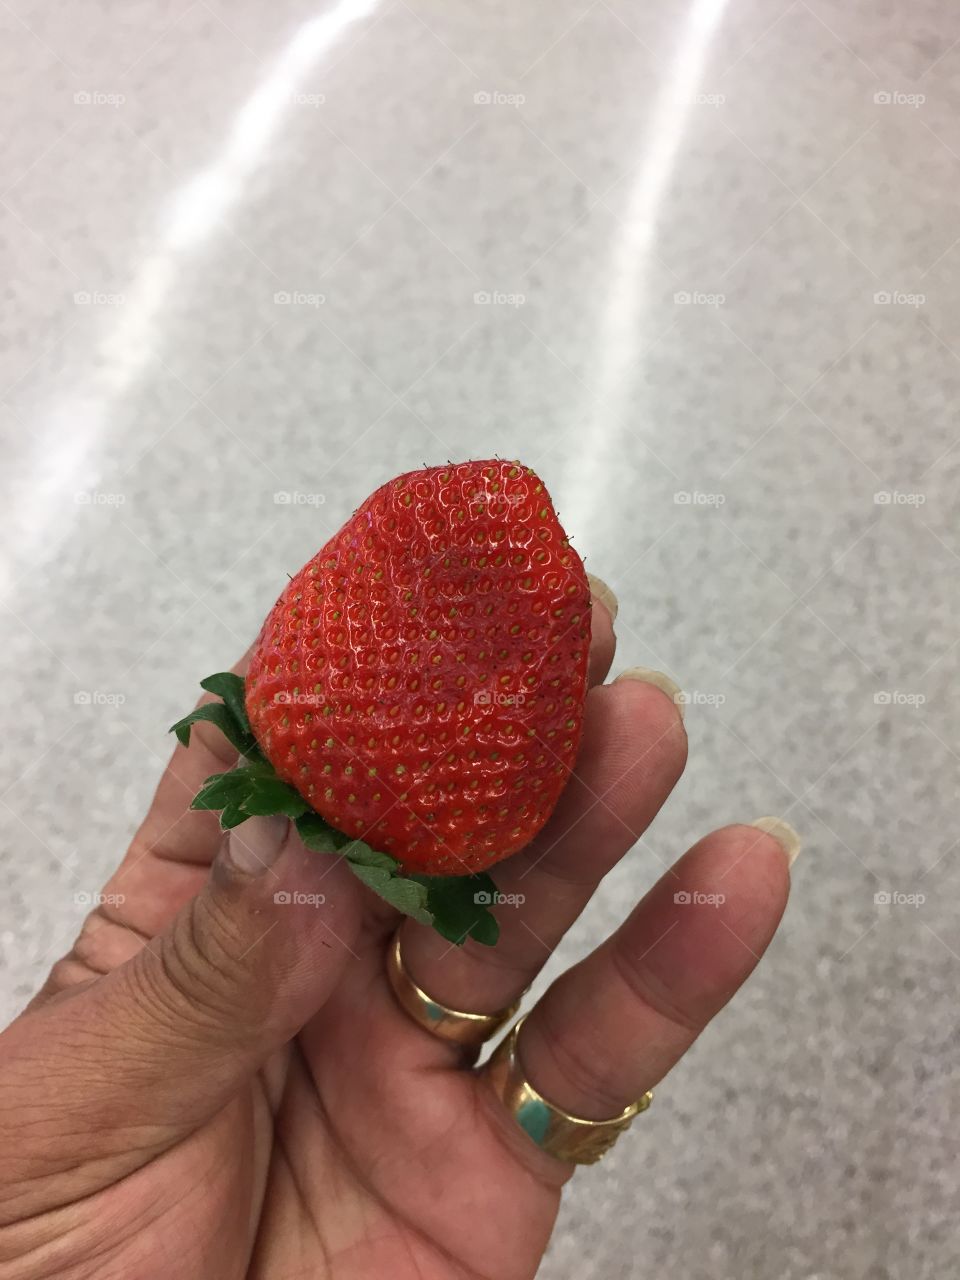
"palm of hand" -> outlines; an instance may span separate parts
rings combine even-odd
[[[55,1275],[136,1278],[175,1273],[187,1280],[217,1277],[343,1277],[352,1280],[446,1280],[453,1277],[527,1277],[533,1274],[552,1227],[565,1175],[559,1165],[554,1183],[522,1166],[499,1135],[460,1050],[429,1038],[398,1010],[386,982],[383,955],[397,918],[370,899],[346,876],[339,891],[356,897],[357,937],[349,942],[357,958],[324,1008],[226,1106],[174,1145],[114,1182],[106,1171],[103,1188],[70,1208],[71,1231],[58,1247]],[[153,901],[156,924],[164,928],[203,878],[201,868],[166,864],[149,854],[138,864],[139,900]],[[93,918],[72,957],[56,970],[43,998],[83,980],[80,968],[105,973],[123,952],[114,924]]]

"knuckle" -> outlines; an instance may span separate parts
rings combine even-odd
[[[612,1091],[607,1083],[613,1076],[612,1065],[608,1060],[603,1046],[597,1041],[590,1041],[575,1033],[567,1026],[554,1029],[545,1026],[542,1041],[551,1057],[558,1075],[565,1081],[573,1096],[588,1098],[613,1116],[619,1113],[624,1105],[623,1100]]]
[[[703,1020],[679,1004],[664,985],[642,962],[632,958],[615,939],[610,946],[610,958],[614,971],[628,989],[633,999],[641,1006],[649,1009],[660,1018],[687,1035],[695,1037],[702,1031],[705,1024]]]
[[[127,926],[109,916],[102,905],[98,905],[85,917],[79,933],[70,951],[58,959],[52,966],[42,991],[34,1000],[41,1002],[52,996],[88,983],[104,976],[143,945],[144,939]]]
[[[110,971],[137,951],[143,945],[145,938],[124,922],[111,916],[101,904],[86,917],[73,949],[73,957],[101,976]]]
[[[619,697],[629,699],[628,719],[638,727],[646,746],[644,754],[649,757],[659,757],[679,773],[685,765],[688,747],[687,736],[680,710],[671,696],[658,686],[643,680],[629,680],[616,681]]]
[[[208,895],[202,894],[183,909],[169,930],[141,953],[144,963],[135,966],[136,976],[147,989],[146,998],[153,1014],[167,1014],[174,1027],[199,1023],[208,1032],[233,1023],[232,1014],[249,1009],[249,990],[247,984],[237,981],[236,967],[243,964],[244,945],[241,931],[221,905]]]
[[[52,967],[43,987],[28,1007],[37,1007],[51,997],[72,989],[88,984],[103,975],[75,953],[75,950],[57,960]]]

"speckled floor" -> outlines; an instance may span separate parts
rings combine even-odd
[[[957,1273],[960,1089],[956,689],[960,350],[960,16],[948,0],[632,3],[622,0],[427,4],[402,0],[212,0],[70,5],[0,2],[0,166],[3,683],[6,693],[0,909],[5,1014],[19,1008],[73,932],[142,813],[169,747],[164,729],[192,698],[197,677],[234,659],[254,632],[287,569],[296,569],[379,481],[422,462],[491,454],[519,455],[542,473],[580,550],[621,597],[619,664],[662,667],[689,692],[690,766],[671,803],[568,938],[563,962],[591,947],[662,868],[706,828],[771,812],[785,815],[805,837],[789,914],[765,965],[664,1086],[641,1130],[571,1188],[542,1274],[546,1280],[669,1276],[684,1280],[918,1280]]]

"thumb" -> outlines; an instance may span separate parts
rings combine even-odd
[[[308,852],[286,818],[252,818],[226,835],[203,890],[182,909],[167,929],[120,967],[86,987],[69,992],[21,1016],[0,1039],[0,1127],[15,1139],[8,1145],[18,1168],[12,1181],[35,1198],[52,1176],[72,1200],[114,1180],[166,1149],[220,1110],[274,1052],[286,1044],[328,999],[353,956],[360,917],[359,884],[344,865]],[[41,1114],[45,1130],[58,1136],[55,1150],[38,1157],[26,1135]],[[25,1137],[19,1145],[14,1136],[21,1127]],[[11,1171],[4,1160],[4,1184]]]

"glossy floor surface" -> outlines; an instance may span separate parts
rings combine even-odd
[[[956,1274],[960,1106],[957,798],[958,526],[960,347],[960,16],[948,0],[683,0],[499,0],[483,5],[395,0],[163,0],[57,5],[11,0],[0,4],[0,174],[3,685],[6,689],[0,920],[6,1014],[19,1008],[73,932],[142,813],[169,747],[164,730],[193,698],[196,678],[235,659],[282,584],[377,483],[404,469],[460,456],[517,455],[540,471],[579,550],[620,596],[618,664],[664,668],[689,693],[690,766],[674,797],[563,945],[564,962],[592,947],[669,862],[709,827],[780,813],[805,837],[785,926],[759,973],[658,1092],[656,1106],[612,1157],[571,1186],[542,1275],[548,1280],[656,1276],[701,1280],[875,1280]]]

